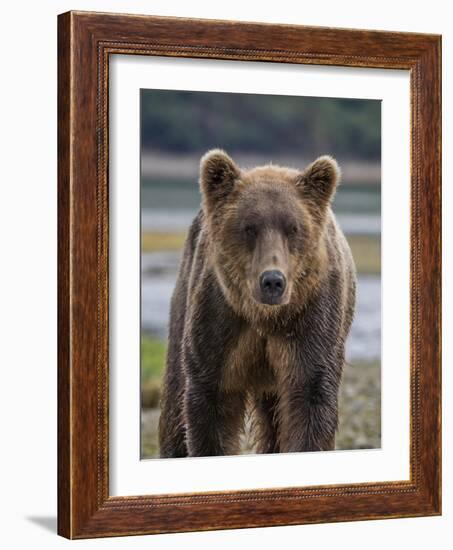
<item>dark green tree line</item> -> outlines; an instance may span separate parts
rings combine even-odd
[[[380,156],[381,124],[381,101],[373,100],[263,95],[155,90],[141,90],[141,136],[144,149],[180,153],[201,153],[211,147],[221,147],[233,153],[270,153],[275,152],[311,156],[325,153],[366,160],[378,160]]]

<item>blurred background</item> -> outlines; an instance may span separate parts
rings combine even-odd
[[[161,382],[165,363],[170,299],[176,279],[183,244],[189,226],[199,207],[198,169],[200,157],[209,149],[216,147],[224,148],[240,166],[250,167],[271,162],[302,169],[319,155],[326,154],[334,155],[342,168],[343,178],[332,206],[351,247],[358,272],[358,286],[356,315],[347,344],[346,360],[340,395],[340,415],[336,449],[380,448],[381,439],[380,355],[381,351],[381,255],[380,246],[381,212],[380,161],[381,149],[381,102],[369,100],[157,90],[141,90],[141,96],[141,331],[141,458],[153,458],[159,455],[157,433]],[[242,452],[254,452],[245,434]]]

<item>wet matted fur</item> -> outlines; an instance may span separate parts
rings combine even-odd
[[[328,156],[320,157],[302,171],[271,165],[246,170],[240,169],[224,151],[214,149],[202,157],[200,171],[202,207],[190,227],[171,304],[169,342],[161,405],[159,436],[161,457],[205,456],[237,454],[247,405],[252,409],[252,430],[258,453],[329,450],[334,448],[338,416],[338,393],[344,361],[345,345],[354,314],[356,283],[355,267],[349,247],[331,209],[331,202],[341,174],[336,161]],[[284,283],[283,291],[269,303],[264,294],[262,279],[263,273],[278,273]]]

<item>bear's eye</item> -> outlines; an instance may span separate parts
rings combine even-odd
[[[247,224],[244,228],[244,230],[247,236],[250,237],[255,237],[257,233],[257,229],[256,226],[249,224]]]
[[[293,225],[295,224],[291,225],[290,225],[288,229],[288,233],[291,235],[293,235],[297,234],[298,230],[298,229],[297,225]]]

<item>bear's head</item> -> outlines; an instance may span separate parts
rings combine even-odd
[[[207,152],[201,160],[200,177],[203,210],[207,221],[213,263],[225,293],[231,302],[249,307],[251,303],[269,311],[299,300],[305,281],[311,278],[325,255],[321,238],[325,229],[328,211],[340,176],[340,172],[336,161],[328,156],[320,157],[302,171],[271,165],[245,170],[241,169],[224,151],[218,149]]]

